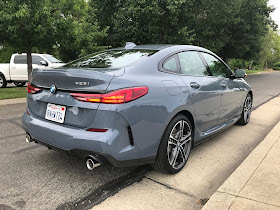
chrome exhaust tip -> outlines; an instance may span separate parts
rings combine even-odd
[[[31,136],[28,134],[26,134],[26,142],[28,143],[32,142]]]
[[[89,170],[92,170],[97,167],[101,165],[94,157],[90,156],[86,159],[86,165]]]

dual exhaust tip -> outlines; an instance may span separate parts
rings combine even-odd
[[[32,139],[30,135],[28,134],[26,134],[26,142],[28,143],[32,142]]]
[[[96,158],[92,156],[88,156],[86,159],[86,165],[89,170],[92,170],[97,167],[101,165],[101,163],[100,162],[96,160]],[[26,134],[26,139],[25,139],[27,143],[29,143],[33,141],[30,135],[28,134]]]
[[[96,158],[92,156],[88,156],[88,158],[86,160],[86,165],[89,170],[92,170],[97,167],[101,165],[101,163],[100,162],[96,160]]]

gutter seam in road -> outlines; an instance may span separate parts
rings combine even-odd
[[[144,177],[148,179],[149,179],[149,180],[154,182],[158,184],[167,188],[168,189],[173,190],[180,193],[188,196],[192,198],[199,199],[197,198],[193,195],[187,193],[178,189],[172,187],[168,185],[155,180],[146,176]]]

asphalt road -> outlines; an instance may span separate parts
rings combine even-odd
[[[75,204],[80,205],[85,198],[92,198],[97,189],[101,189],[110,190],[110,186],[114,186],[114,184],[108,186],[108,183],[116,183],[119,177],[123,177],[135,170],[140,168],[113,168],[107,165],[103,165],[91,171],[86,169],[84,161],[68,156],[64,154],[49,150],[42,146],[32,143],[28,145],[25,141],[25,134],[21,127],[21,117],[25,110],[25,104],[14,105],[0,106],[0,153],[1,157],[0,162],[0,209],[60,209],[71,207],[75,208]],[[280,88],[279,84],[280,78],[280,72],[263,74],[249,75],[246,79],[253,88],[254,92],[254,107],[259,106],[268,100],[280,94]],[[229,169],[225,168],[223,175],[204,174],[204,177],[213,176],[212,181],[212,188],[208,189],[196,189],[204,192],[203,196],[211,191],[215,190],[230,174],[234,168]],[[207,145],[213,145],[215,141],[211,140],[200,146],[196,147],[192,155],[192,159],[199,159],[203,156],[202,151],[207,151]],[[252,144],[245,147],[243,152],[238,149],[238,153],[242,154],[236,162],[236,167],[254,148],[260,142],[253,142]],[[271,125],[264,130],[263,137],[267,134],[274,125]],[[230,129],[225,132],[232,132]],[[107,186],[107,188],[102,188],[102,186]],[[210,165],[203,167],[212,167]],[[126,182],[124,177],[123,183]]]

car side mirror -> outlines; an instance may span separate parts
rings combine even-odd
[[[45,61],[40,61],[40,65],[44,66],[48,66],[48,63]]]
[[[245,78],[247,75],[245,71],[241,69],[237,69],[233,72],[235,72],[235,77],[238,78]]]

